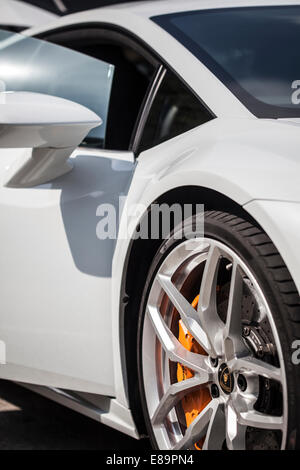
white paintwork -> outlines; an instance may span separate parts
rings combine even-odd
[[[76,135],[76,131],[70,131],[70,134],[66,133],[66,129],[57,135],[48,134],[44,132],[51,126],[65,126],[76,127],[76,125],[86,125],[88,131],[92,128],[101,124],[102,120],[94,112],[79,104],[63,98],[39,93],[14,91],[8,91],[4,92],[0,92],[0,126],[7,125],[16,126],[41,126],[40,136],[36,137],[31,142],[32,136],[29,132],[28,141],[22,143],[24,148],[24,143],[30,147],[42,147],[46,146],[61,147],[69,146],[73,144],[72,138]],[[11,146],[9,141],[3,144],[3,136],[2,134],[0,144],[2,148]],[[22,142],[18,142],[18,137],[13,134],[11,139],[17,139],[15,147],[21,147]]]
[[[54,20],[58,16],[40,8],[27,4],[21,1],[15,0],[1,0],[0,5],[0,23],[3,25],[12,26],[16,26],[22,28],[27,28],[39,25],[46,24]]]
[[[111,421],[119,430],[133,429],[133,424],[129,413],[125,415],[120,411],[128,408],[119,314],[121,282],[130,239],[119,239],[114,247],[111,271],[108,276],[97,272],[89,257],[84,267],[74,247],[73,233],[82,234],[82,244],[89,255],[91,251],[85,228],[97,223],[96,212],[97,202],[109,188],[109,182],[102,178],[102,169],[110,161],[104,156],[73,154],[74,159],[82,157],[74,171],[59,182],[41,187],[15,190],[3,187],[3,176],[6,167],[12,160],[27,150],[0,150],[0,214],[2,227],[0,249],[1,309],[1,334],[7,343],[8,366],[0,366],[0,376],[22,382],[112,396],[118,405]],[[299,4],[299,0],[282,1],[272,0],[210,0],[166,1],[162,0],[100,9],[65,17],[52,24],[48,29],[97,21],[120,26],[140,37],[162,56],[206,103],[217,116],[215,120],[175,138],[140,155],[125,204],[120,230],[126,226],[125,214],[136,204],[149,205],[166,191],[182,186],[194,185],[212,189],[225,195],[246,209],[267,232],[278,248],[289,269],[300,293],[299,216],[300,205],[299,168],[300,129],[297,122],[256,119],[205,66],[169,35],[149,20],[149,16],[180,10],[251,5]],[[96,210],[80,222],[81,203],[84,198],[88,199],[90,207]],[[71,207],[78,208],[78,221],[67,219]],[[115,161],[116,174],[120,175],[126,162]],[[131,236],[141,217],[137,215],[131,219]],[[36,28],[26,33],[32,36],[48,28]]]
[[[103,158],[111,160],[117,160],[125,162],[128,162],[133,164],[135,161],[135,156],[133,152],[131,151],[118,151],[103,149],[77,148],[72,155],[72,157],[83,155],[96,157],[97,158]]]
[[[72,167],[67,161],[73,151],[87,135],[90,130],[102,124],[102,120],[95,113],[83,106],[68,100],[38,93],[26,92],[0,92],[0,99],[0,148],[28,148],[32,149],[29,155],[15,160],[6,167],[6,176],[4,175],[5,186],[12,187],[25,187],[43,184],[70,171]]]

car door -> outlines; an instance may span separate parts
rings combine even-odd
[[[70,159],[74,168],[69,173],[34,187],[8,187],[7,172],[12,171],[32,149],[0,149],[0,294],[1,302],[0,325],[0,378],[101,394],[114,395],[112,336],[110,312],[111,267],[115,244],[113,237],[99,237],[97,231],[99,219],[107,207],[112,207],[118,216],[120,196],[125,198],[136,166],[130,152],[103,152],[111,89],[114,77],[113,65],[60,46],[6,32],[0,32],[0,91],[27,91],[44,93],[68,99],[84,105],[97,113],[103,121],[101,126],[91,131],[83,146],[73,152]],[[5,96],[0,92],[0,100]]]

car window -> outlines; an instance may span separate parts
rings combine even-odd
[[[200,101],[180,80],[174,73],[168,71],[164,77],[163,81],[156,95],[146,121],[138,147],[139,153],[183,133],[208,121],[212,118],[211,114]]]
[[[153,21],[165,29],[187,48],[191,52],[224,83],[237,98],[256,116],[262,118],[300,118],[299,92],[300,65],[297,46],[300,36],[300,5],[258,5],[248,7],[226,8],[175,13],[153,17]]]
[[[108,112],[114,71],[114,66],[103,61],[69,49],[37,39],[6,31],[0,31],[0,91],[24,91],[42,93],[68,99],[83,105],[95,112],[103,121],[102,125],[92,130],[87,137],[86,142],[91,142],[94,147],[104,147],[106,134]]]
[[[61,45],[114,65],[114,73],[107,120],[107,129],[105,143],[105,148],[113,150],[126,150],[130,149],[140,113],[149,90],[158,65],[157,60],[131,37],[114,30],[91,27],[78,26],[70,31],[52,32],[46,36],[47,41]]]
[[[155,67],[150,63],[139,53],[127,46],[118,44],[101,44],[99,48],[98,54],[100,58],[114,65],[114,76],[109,107],[105,148],[115,150],[129,150],[142,105],[150,87],[155,71]]]

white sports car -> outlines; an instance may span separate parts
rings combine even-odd
[[[297,46],[300,36],[300,0],[164,0],[122,4],[69,15],[21,34],[0,31],[0,281],[0,378],[18,382],[44,395],[134,437],[149,436],[155,449],[283,449],[300,447],[300,298],[300,185],[300,70]]]

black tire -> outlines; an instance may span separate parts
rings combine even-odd
[[[253,223],[241,217],[228,213],[216,211],[207,211],[205,215],[205,237],[213,238],[225,244],[240,256],[255,275],[269,304],[279,336],[283,353],[286,372],[288,405],[288,427],[286,449],[300,449],[300,405],[298,401],[300,386],[300,365],[294,365],[292,361],[292,343],[300,338],[300,298],[294,282],[280,254],[266,233]],[[143,379],[142,360],[142,336],[145,311],[148,295],[157,270],[170,251],[183,240],[179,241],[173,236],[180,227],[177,227],[161,245],[152,263],[145,285],[141,301],[138,329],[138,369],[140,393],[146,427],[153,447],[158,448],[153,432],[149,417],[146,401]],[[184,221],[185,227],[194,227],[194,217]]]

